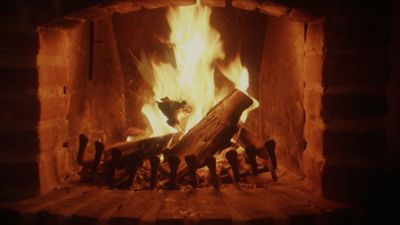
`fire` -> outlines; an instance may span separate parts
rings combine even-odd
[[[158,136],[179,131],[186,132],[201,120],[212,107],[228,94],[228,91],[217,90],[214,80],[214,76],[216,68],[216,61],[224,59],[223,45],[220,38],[220,34],[210,25],[210,21],[211,9],[198,3],[195,5],[170,8],[167,14],[167,20],[171,30],[169,42],[173,49],[176,65],[164,62],[157,62],[143,53],[138,64],[138,69],[144,78],[152,87],[153,94],[142,108],[142,113],[147,117],[153,132],[151,136]],[[231,63],[225,67],[220,66],[218,69],[233,83],[236,88],[246,93],[249,85],[249,75],[247,69],[243,67],[239,56]],[[175,116],[177,121],[171,121],[160,109],[159,104],[163,103],[180,106],[180,104],[185,105],[187,110],[177,110]],[[248,110],[242,116],[241,121],[244,122],[247,116]],[[258,104],[253,104],[252,109],[258,106]]]

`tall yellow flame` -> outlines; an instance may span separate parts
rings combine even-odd
[[[167,119],[159,109],[156,102],[165,97],[178,102],[186,101],[191,108],[190,114],[180,116],[186,121],[181,129],[187,131],[200,121],[215,104],[228,94],[217,91],[214,81],[215,64],[216,60],[224,59],[225,55],[222,49],[222,43],[220,39],[220,34],[210,26],[210,21],[211,9],[199,4],[191,6],[183,6],[169,9],[167,16],[168,23],[171,29],[169,41],[174,51],[176,66],[162,62],[156,62],[148,58],[143,53],[137,69],[151,85],[154,95],[150,97],[147,103],[142,107],[142,111],[149,121],[153,132],[151,136],[157,136],[178,131],[166,123]],[[246,68],[243,67],[238,56],[232,63],[225,68],[220,68],[223,73],[235,86],[235,87],[245,93],[249,85],[249,76]],[[246,119],[242,117],[243,121]]]

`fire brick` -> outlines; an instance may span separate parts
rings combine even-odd
[[[277,17],[281,17],[287,15],[288,15],[290,9],[284,5],[283,4],[267,1],[269,2],[264,2],[258,6],[260,12]]]
[[[257,1],[253,0],[233,0],[232,2],[232,6],[236,7],[241,9],[248,10],[252,11],[256,9],[258,4]]]

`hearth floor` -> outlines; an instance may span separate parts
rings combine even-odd
[[[284,178],[275,183],[266,183],[260,187],[253,185],[222,185],[219,193],[210,188],[188,189],[177,191],[151,190],[141,191],[115,190],[104,187],[100,187],[82,184],[71,184],[67,187],[42,196],[18,202],[9,203],[2,206],[0,217],[1,224],[26,224],[47,225],[66,224],[81,225],[104,224],[116,225],[135,224],[156,224],[160,225],[181,224],[277,224],[343,224],[350,219],[352,209],[346,205],[315,197],[304,189],[298,180],[288,178]]]

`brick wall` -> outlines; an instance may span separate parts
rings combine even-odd
[[[305,59],[306,85],[305,101],[312,110],[306,119],[305,135],[310,135],[312,142],[307,144],[314,144],[322,149],[318,156],[309,152],[305,152],[304,158],[322,158],[326,161],[320,165],[321,176],[316,177],[315,181],[321,182],[323,194],[327,197],[338,200],[356,200],[368,195],[371,190],[375,188],[384,174],[382,161],[387,149],[385,123],[385,116],[388,108],[386,90],[389,74],[388,50],[389,24],[388,15],[388,6],[384,4],[378,5],[337,2],[324,9],[327,16],[309,24],[306,40],[306,55]],[[314,135],[316,126],[321,131],[320,135]]]
[[[256,10],[277,17],[283,16],[306,23],[304,70],[305,77],[304,96],[305,120],[304,136],[307,142],[307,147],[303,154],[303,168],[310,182],[318,186],[326,197],[341,200],[357,199],[368,194],[383,174],[383,165],[382,160],[387,148],[385,118],[391,103],[387,101],[387,86],[389,82],[389,60],[388,56],[389,30],[389,6],[385,3],[358,1],[321,1],[315,0],[293,1],[267,1],[235,0],[227,2],[223,0],[202,0],[204,4],[221,7],[229,5],[247,10]],[[65,98],[62,62],[57,61],[52,52],[41,52],[37,58],[40,39],[35,31],[37,25],[56,17],[69,14],[73,17],[80,15],[70,13],[102,1],[68,1],[64,0],[40,1],[20,1],[2,0],[1,5],[2,14],[0,40],[1,102],[1,139],[3,144],[0,163],[3,188],[26,190],[22,193],[33,194],[38,192],[41,182],[48,182],[39,179],[40,168],[62,154],[39,153],[39,148],[58,150],[62,150],[63,135],[51,142],[44,141],[42,135],[66,130],[65,111],[61,110],[65,105]],[[118,6],[94,7],[84,13],[92,19],[102,18],[114,11],[124,13],[144,7],[149,9],[166,6],[170,2],[166,0],[139,1],[118,1]],[[58,74],[60,79],[53,80],[50,76],[42,76],[38,74]],[[36,60],[51,63],[45,66],[37,67]],[[171,4],[190,4],[190,1],[171,1]],[[55,108],[59,110],[45,110],[49,113],[43,114],[41,109]],[[320,15],[323,19],[317,19],[312,15]],[[315,14],[305,13],[307,10]]]

